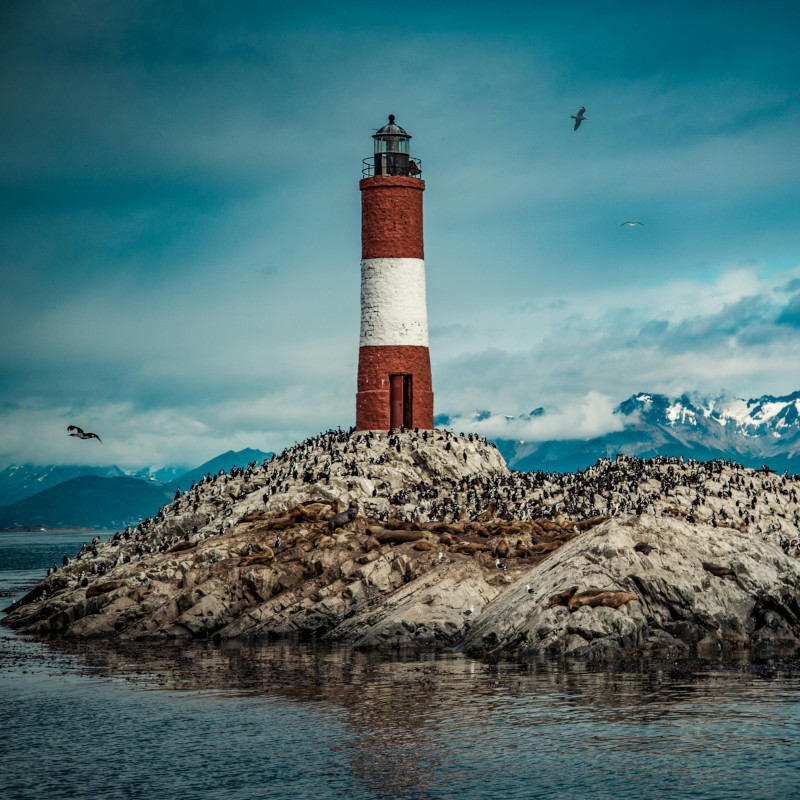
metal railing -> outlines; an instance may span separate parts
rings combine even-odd
[[[409,157],[408,164],[408,168],[407,172],[395,172],[391,175],[400,175],[408,177],[418,178],[422,178],[421,159],[414,157]],[[363,159],[362,177],[373,177],[375,174],[374,155]]]

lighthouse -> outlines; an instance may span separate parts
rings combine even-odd
[[[412,137],[389,116],[389,122],[374,133],[374,155],[364,160],[363,177],[360,182],[362,210],[361,319],[356,405],[356,430],[386,430],[399,427],[433,429],[433,401],[427,321],[423,232],[422,198],[425,187],[419,160],[410,156],[408,143]]]

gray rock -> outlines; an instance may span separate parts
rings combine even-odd
[[[684,651],[694,648],[706,655],[745,648],[768,639],[797,647],[800,629],[770,611],[760,621],[755,614],[758,596],[769,595],[788,608],[796,607],[800,598],[800,563],[769,543],[732,529],[720,529],[668,519],[643,516],[605,522],[563,546],[541,565],[524,575],[482,614],[463,642],[467,652],[484,655],[497,651],[562,654],[661,649]],[[591,589],[631,593],[635,598],[617,608],[604,606],[569,608],[564,605],[549,605],[549,598],[575,585],[579,593]],[[702,564],[711,561],[730,566],[735,575],[719,577],[708,572]],[[643,541],[652,547],[647,555],[635,546]]]

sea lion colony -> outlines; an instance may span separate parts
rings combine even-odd
[[[601,460],[587,471],[565,474],[510,472],[494,446],[477,436],[438,431],[351,432],[333,430],[289,448],[272,460],[204,478],[135,529],[127,529],[103,544],[94,542],[56,569],[17,605],[8,621],[32,632],[114,636],[251,635],[346,632],[345,618],[423,576],[457,568],[462,587],[468,587],[474,573],[479,607],[484,607],[509,584],[566,542],[610,517],[645,515],[678,519],[746,532],[797,556],[800,480],[719,461],[701,463],[671,458],[641,459],[622,456]],[[475,605],[460,596],[432,639],[456,641],[471,622],[464,610]],[[631,599],[623,593],[585,595],[565,601],[570,610],[601,603],[615,608]]]

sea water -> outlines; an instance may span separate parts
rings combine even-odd
[[[34,640],[0,627],[0,797],[6,800],[53,798],[138,798],[158,800],[289,798],[361,800],[391,798],[552,798],[664,800],[670,798],[786,800],[800,796],[800,681],[792,664],[646,663],[601,668],[584,663],[551,661],[484,663],[452,651],[405,656],[355,652],[347,646],[241,642],[138,646]],[[0,533],[0,601],[4,607],[26,592],[62,554],[75,555],[88,533]]]

